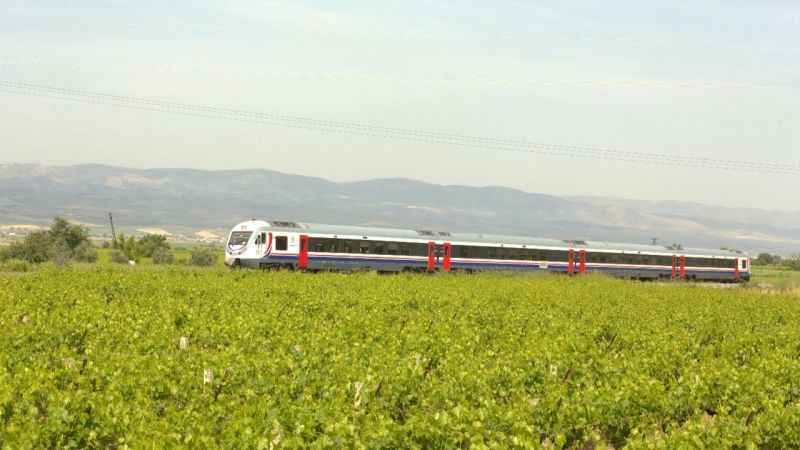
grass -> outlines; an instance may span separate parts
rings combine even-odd
[[[756,289],[768,292],[787,292],[796,295],[800,295],[800,271],[795,271],[788,268],[780,267],[764,267],[754,266],[753,277],[751,282],[747,288]]]
[[[635,283],[598,276],[436,275],[314,274],[152,266],[144,262],[135,268],[107,263],[59,268],[46,265],[26,274],[0,274],[0,443],[7,448],[125,447],[140,448],[588,448],[709,447],[797,448],[800,444],[800,404],[796,386],[800,363],[800,303],[793,297],[747,289],[715,289],[704,285]]]

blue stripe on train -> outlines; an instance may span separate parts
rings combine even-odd
[[[370,263],[400,265],[408,265],[422,267],[427,267],[427,261],[423,260],[403,258],[375,258],[359,256],[350,257],[328,256],[316,256],[309,256],[309,262],[325,262],[354,264],[366,262]],[[550,263],[546,269],[537,264],[501,263],[474,262],[453,262],[451,268],[488,269],[547,270],[561,272],[566,272],[568,268],[566,263]],[[588,271],[598,270],[607,271],[634,271],[638,272],[645,271],[669,273],[671,275],[672,268],[599,266],[587,267]],[[726,271],[695,269],[687,269],[687,274],[704,273],[712,273],[722,275],[733,275],[733,269]],[[266,260],[277,260],[283,262],[296,262],[298,258],[296,255],[272,255]],[[749,277],[749,272],[742,272],[741,277]]]

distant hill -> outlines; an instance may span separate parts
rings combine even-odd
[[[265,170],[208,171],[187,169],[134,169],[99,165],[57,166],[0,164],[0,224],[44,224],[56,215],[93,225],[100,231],[106,228],[107,212],[112,211],[121,227],[130,230],[153,228],[182,233],[211,230],[222,234],[238,221],[254,217],[314,222],[422,228],[529,235],[565,239],[586,239],[649,243],[653,236],[666,244],[678,242],[688,246],[732,247],[750,251],[800,252],[800,213],[710,206],[686,202],[660,202],[590,197],[560,197],[501,187],[478,187],[439,185],[407,179],[381,179],[344,183]]]

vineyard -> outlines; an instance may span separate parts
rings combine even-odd
[[[47,266],[25,273],[0,273],[0,448],[500,448],[800,448],[800,297],[692,285],[644,284],[594,277],[488,275],[454,276],[276,273],[181,267]]]

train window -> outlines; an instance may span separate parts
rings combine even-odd
[[[369,251],[370,247],[370,243],[365,241],[360,241],[359,244],[359,253],[365,254],[370,252]]]
[[[372,249],[371,253],[376,254],[384,254],[384,251],[385,247],[383,243],[379,242],[373,242]]]
[[[389,243],[387,246],[387,254],[393,255],[397,255],[398,253],[398,244],[396,243]]]
[[[279,251],[286,251],[288,248],[288,240],[287,236],[276,236],[275,241],[275,249]]]
[[[546,261],[558,262],[568,262],[568,252],[560,250],[544,250],[545,256]]]
[[[689,267],[702,267],[703,262],[701,258],[691,257],[687,257],[686,260],[686,266]]]
[[[245,245],[250,238],[253,232],[247,231],[235,231],[231,233],[229,240],[228,245],[235,246]]]
[[[741,269],[743,270],[747,270],[748,268],[748,261],[746,259],[742,259],[744,260],[741,260]]]

